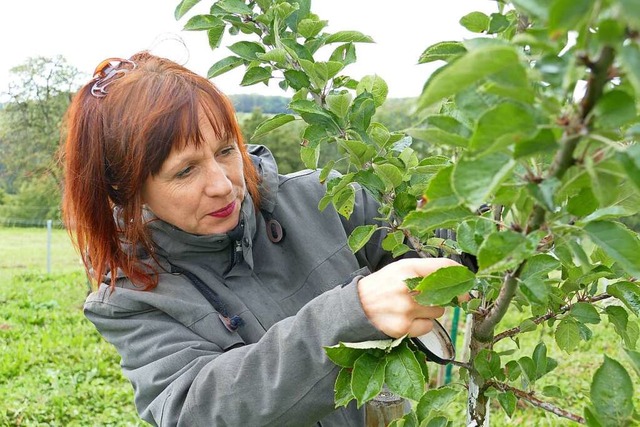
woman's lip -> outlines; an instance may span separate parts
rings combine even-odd
[[[229,216],[235,210],[236,202],[235,200],[228,205],[221,209],[210,213],[208,214],[211,216],[222,218]]]

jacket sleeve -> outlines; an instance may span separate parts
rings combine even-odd
[[[342,341],[358,341],[388,338],[368,322],[360,304],[355,279],[351,283],[331,290],[312,300],[295,315],[277,323],[255,344],[228,347],[228,339],[215,342],[204,339],[191,328],[177,321],[153,305],[153,293],[121,288],[112,291],[104,285],[89,297],[85,305],[85,314],[107,340],[113,344],[121,355],[123,372],[134,385],[137,406],[142,418],[157,426],[299,426],[310,425],[334,411],[334,384],[339,368],[325,356],[323,347]]]

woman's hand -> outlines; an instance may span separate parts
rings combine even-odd
[[[411,336],[418,336],[428,333],[432,328],[432,319],[442,316],[445,308],[437,306],[425,306],[416,302],[413,297],[416,294],[409,289],[404,281],[409,278],[426,276],[441,268],[458,265],[455,261],[445,258],[412,258],[396,261],[376,272],[359,280],[358,285],[359,297],[365,313],[371,323],[378,329],[390,337],[398,338],[407,334]]]

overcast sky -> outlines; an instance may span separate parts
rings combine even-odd
[[[209,48],[205,32],[186,32],[181,29],[194,12],[205,13],[213,1],[204,0],[186,17],[177,22],[173,16],[178,0],[3,0],[0,13],[0,93],[6,90],[10,68],[23,63],[30,57],[63,55],[72,66],[89,75],[100,61],[108,57],[127,57],[140,50],[149,49],[154,53],[169,57],[202,75],[218,60],[231,54],[225,46],[237,41],[226,33],[220,49],[213,51]],[[326,31],[356,30],[371,36],[376,44],[356,44],[358,62],[346,68],[345,73],[355,78],[375,73],[386,80],[392,97],[417,96],[434,65],[418,65],[417,60],[424,49],[435,42],[446,40],[460,40],[474,36],[459,25],[459,18],[470,11],[479,10],[488,13],[496,11],[495,2],[490,0],[448,0],[444,2],[425,0],[314,0],[310,9],[330,24]],[[262,84],[243,88],[239,84],[242,75],[239,71],[213,80],[226,94],[259,93],[267,95],[286,95],[274,82],[268,87]],[[185,48],[177,39],[184,41]]]

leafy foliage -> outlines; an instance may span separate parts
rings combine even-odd
[[[343,73],[356,59],[356,43],[369,43],[372,39],[356,31],[324,32],[327,23],[311,12],[310,0],[214,2],[209,14],[190,18],[186,28],[207,30],[211,47],[219,46],[224,30],[246,36],[229,47],[233,55],[211,66],[211,77],[244,65],[243,86],[279,80],[280,88],[294,91],[288,113],[269,119],[259,129],[263,135],[289,122],[303,121],[301,157],[306,167],[320,168],[328,190],[319,207],[333,206],[347,218],[353,210],[355,184],[362,186],[380,202],[380,215],[389,226],[385,247],[399,256],[411,244],[423,257],[441,253],[460,256],[464,252],[477,257],[478,271],[464,273],[443,272],[443,281],[424,279],[418,299],[446,303],[458,292],[472,289],[474,298],[462,306],[472,318],[469,359],[462,362],[471,393],[468,417],[479,425],[486,424],[486,402],[494,397],[510,417],[521,400],[572,420],[593,425],[630,425],[637,417],[629,374],[618,362],[608,358],[594,375],[591,402],[583,417],[546,403],[518,386],[528,389],[557,365],[539,345],[528,355],[513,360],[493,349],[499,342],[539,327],[550,330],[559,349],[572,353],[593,336],[590,327],[606,316],[619,336],[618,343],[635,355],[638,337],[638,281],[640,266],[638,235],[620,220],[636,216],[640,208],[640,152],[635,144],[640,133],[638,102],[640,91],[640,9],[631,0],[516,0],[497,2],[495,13],[473,12],[461,18],[460,23],[478,36],[464,41],[444,41],[423,50],[420,62],[442,61],[443,65],[428,79],[415,105],[421,117],[409,129],[393,130],[376,120],[376,111],[386,102],[387,83],[373,74],[358,81]],[[370,348],[353,362],[353,372],[340,375],[337,399],[342,404],[354,397],[360,406],[381,389],[381,377],[398,394],[420,403],[418,373],[407,357],[400,370],[389,355],[412,350],[404,342],[392,348]],[[517,328],[505,328],[501,323],[508,310],[521,310],[527,317]],[[361,246],[375,229],[357,228],[349,243],[354,250]],[[626,384],[622,394],[606,393],[611,376]],[[321,163],[321,151],[337,145],[340,158]],[[455,229],[458,240],[438,238],[439,228]],[[402,423],[432,422],[414,411]],[[428,151],[413,148],[414,139],[430,145]],[[329,172],[339,164],[344,173],[336,178]],[[177,9],[184,12],[193,2],[182,1]],[[371,382],[362,383],[358,372],[366,372]],[[559,391],[547,388],[550,396]]]

